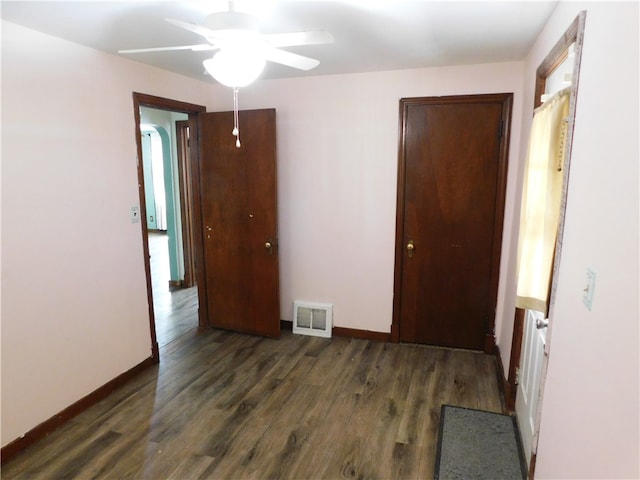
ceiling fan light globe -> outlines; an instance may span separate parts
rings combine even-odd
[[[256,49],[227,49],[223,48],[210,59],[205,60],[203,64],[205,68],[212,76],[216,80],[223,85],[237,88],[246,86],[256,80],[263,71],[265,64],[265,57],[262,52]]]

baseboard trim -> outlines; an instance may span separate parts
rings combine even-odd
[[[333,327],[332,331],[333,335],[341,337],[346,337],[385,342],[391,342],[391,334],[389,333],[364,330],[341,327]]]
[[[280,321],[281,329],[282,330],[291,332],[292,330],[293,323],[292,321],[282,320]]]
[[[393,322],[391,326],[390,341],[393,343],[399,343],[399,336],[400,332],[399,325],[394,323]]]
[[[497,376],[499,391],[501,398],[503,409],[503,413],[509,413],[509,414],[513,412],[513,408],[510,407],[508,403],[510,396],[511,387],[506,378],[500,351],[499,347],[496,344],[495,350],[495,354],[497,365]]]
[[[340,327],[332,327],[332,335],[340,337],[356,338],[361,339],[377,341],[390,342],[391,340],[391,334],[389,333],[380,332]],[[281,320],[281,330],[292,331],[293,321]]]
[[[487,354],[491,355],[495,355],[496,348],[497,346],[495,336],[492,334],[485,334],[484,339],[484,353]]]
[[[105,384],[37,426],[25,434],[1,448],[0,453],[0,464],[4,464],[31,445],[48,435],[68,421],[106,397],[116,389],[124,384],[141,372],[157,363],[153,357],[149,357],[140,363]]]

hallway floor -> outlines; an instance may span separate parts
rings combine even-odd
[[[198,303],[197,286],[169,291],[170,271],[168,249],[168,237],[166,233],[152,233],[148,234],[151,267],[152,283],[157,341],[159,346],[163,346],[187,332],[198,327]]]

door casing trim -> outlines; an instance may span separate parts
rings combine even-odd
[[[135,134],[137,150],[137,166],[141,230],[143,249],[143,255],[147,288],[152,358],[155,363],[159,363],[160,359],[155,324],[149,250],[147,238],[148,234],[148,228],[146,210],[146,202],[144,190],[144,177],[142,155],[142,144],[140,136],[140,107],[142,106],[188,114],[188,119],[191,135],[190,164],[196,168],[198,164],[198,140],[196,132],[198,131],[198,113],[206,111],[206,107],[142,93],[132,92],[135,124]],[[197,171],[193,168],[191,182],[194,199],[199,197],[197,177]],[[193,224],[194,232],[200,232],[198,202],[194,202],[194,220]],[[199,265],[199,255],[198,240],[194,238],[195,246],[195,262]],[[203,326],[203,309],[199,307],[199,327]],[[195,273],[199,276],[198,268]]]

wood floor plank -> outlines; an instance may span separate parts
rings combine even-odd
[[[309,395],[310,389],[301,381],[314,363],[316,358],[304,355],[299,359],[295,368],[291,370],[291,377],[284,380],[273,378],[271,383],[278,387],[272,390],[273,395],[267,395],[259,390],[252,391],[248,401],[255,405],[250,417],[241,420],[234,418],[231,426],[222,428],[220,434],[224,436],[225,445],[229,446],[216,469],[214,474],[231,478],[248,475],[252,472],[261,472],[267,459],[274,453],[274,439],[268,439],[273,432],[274,425],[286,425],[298,413],[296,409],[310,401]],[[239,466],[237,460],[241,458]]]
[[[303,478],[311,473],[317,478],[323,478],[322,473],[326,469],[334,448],[347,429],[355,407],[356,395],[342,390],[336,398],[331,400],[329,407],[325,404],[328,402],[327,397],[323,395],[325,411],[328,407],[329,415],[325,416],[315,429],[309,435],[307,447],[291,467],[290,474],[287,478]]]
[[[273,419],[284,406],[296,383],[300,383],[310,368],[316,363],[316,358],[307,354],[308,348],[314,344],[307,339],[295,339],[286,335],[283,342],[279,342],[269,350],[278,350],[280,355],[272,369],[263,376],[246,394],[246,401],[256,406],[244,423],[237,424],[237,429],[233,438],[229,439],[228,451],[211,464],[203,474],[202,478],[235,478],[237,469],[237,459],[242,459],[242,468],[250,462],[255,455],[255,443],[269,427]],[[229,433],[224,427],[222,434]],[[288,384],[282,385],[285,380]]]
[[[331,386],[335,386],[338,377],[342,382],[348,373],[351,366],[355,364],[359,359],[366,345],[366,342],[348,338],[343,338],[339,337],[327,340],[329,347],[321,356],[317,358],[317,362],[308,373],[305,379],[305,383],[322,386],[326,385]]]
[[[197,478],[204,472],[214,459],[210,457],[193,455],[184,459],[172,473],[167,478],[167,480],[182,480],[186,478]]]
[[[433,474],[441,404],[445,403],[500,412],[502,405],[498,389],[495,358],[481,353],[405,344],[393,344],[356,339],[307,337],[284,332],[280,340],[267,339],[213,329],[199,334],[185,334],[161,348],[161,364],[146,371],[3,466],[2,479],[80,478],[153,480],[162,479],[254,479],[346,478],[397,479],[432,478]]]
[[[87,464],[86,468],[90,475],[86,475],[86,478],[99,479],[109,479],[116,478],[120,479],[137,478],[141,478],[141,471],[146,461],[158,450],[158,446],[149,442],[147,436],[143,433],[136,435],[127,435],[122,442],[119,442],[103,453],[102,457]]]
[[[171,291],[169,283],[171,278],[169,263],[168,236],[166,232],[149,232],[148,240],[154,311],[157,340],[160,347],[164,346],[196,327],[198,323],[198,314],[197,287],[183,288]]]
[[[76,448],[71,456],[63,462],[54,463],[50,464],[51,468],[47,468],[43,473],[43,478],[54,478],[58,479],[69,478],[77,478],[87,464],[91,464],[102,452],[115,444],[122,435],[111,431],[107,431],[93,439],[89,444],[80,448]]]
[[[433,349],[429,349],[416,346],[412,346],[410,350],[410,356],[408,360],[412,365],[420,365],[420,368],[413,368],[410,386],[404,405],[404,409],[396,441],[401,443],[410,444],[417,443],[419,432],[419,422],[429,408],[428,393],[434,380],[434,374],[436,366],[436,361],[437,351]]]
[[[74,453],[68,447],[69,443],[75,447],[83,444],[94,435],[93,431],[87,429],[73,420],[71,420],[48,436],[46,441],[41,441],[33,445],[20,455],[16,457],[8,464],[2,465],[2,475],[6,477],[6,471],[12,472],[15,478],[36,478],[41,477],[47,466],[55,462],[60,462],[70,457]]]
[[[262,436],[256,441],[251,450],[251,457],[244,459],[242,474],[252,478],[287,478],[286,474],[294,463],[309,435],[311,429],[315,427],[315,420],[308,420],[320,401],[320,387],[305,384],[301,384],[282,407],[282,412],[274,417]]]

